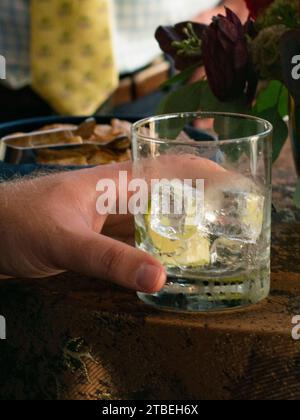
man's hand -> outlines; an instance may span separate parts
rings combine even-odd
[[[113,181],[118,188],[120,173],[126,171],[128,183],[132,180],[132,163],[125,163],[120,165],[110,165],[73,172],[66,172],[37,178],[4,183],[0,184],[0,277],[21,277],[38,278],[52,276],[68,270],[92,277],[106,279],[128,288],[149,293],[158,291],[163,287],[166,280],[166,272],[160,263],[152,256],[132,247],[134,232],[133,217],[129,214],[125,216],[117,215],[99,215],[96,204],[100,194],[95,190],[99,180],[108,179]],[[170,155],[148,160],[135,168],[135,177],[156,179],[159,173],[160,178],[175,179],[203,179],[207,187],[233,175],[212,161],[192,155]],[[117,202],[121,198],[117,187]]]
[[[105,178],[114,179],[118,183],[119,171],[127,171],[129,180],[131,175],[131,163],[120,165],[112,165],[79,171],[56,174],[29,180],[4,183],[0,185],[0,275],[7,277],[23,277],[36,278],[52,276],[68,270],[80,273],[87,276],[106,279],[128,288],[144,292],[155,292],[162,288],[166,280],[165,269],[151,256],[130,246],[133,240],[134,226],[132,216],[100,216],[96,211],[96,202],[97,198],[96,185],[99,180]]]

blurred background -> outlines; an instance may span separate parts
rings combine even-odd
[[[219,12],[223,12],[226,5],[232,8],[244,20],[247,16],[246,6],[243,0],[231,0],[223,2],[215,0],[72,0],[0,0],[0,54],[6,59],[6,79],[0,81],[0,122],[17,119],[55,114],[76,115],[104,114],[132,117],[143,117],[154,113],[163,94],[159,89],[173,71],[167,57],[163,57],[154,36],[156,28],[160,25],[171,25],[183,20],[192,20],[209,24],[212,16]]]

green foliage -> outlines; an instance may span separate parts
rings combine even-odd
[[[255,107],[254,109],[257,114],[271,108],[277,107],[279,113],[282,118],[286,117],[289,113],[288,104],[288,97],[289,97],[287,88],[279,81],[270,81],[259,93],[257,97]]]
[[[195,112],[199,111],[206,112],[228,112],[249,114],[250,110],[245,96],[242,97],[232,102],[220,102],[213,94],[207,81],[200,81],[190,85],[183,86],[169,94],[161,104],[159,109],[159,113],[164,114],[180,112]],[[175,138],[179,134],[186,122],[183,119],[182,126],[172,130],[169,126],[161,124],[160,134],[164,137]],[[234,162],[238,160],[243,150],[232,146],[232,151],[229,152],[230,148],[227,146],[228,157]],[[222,133],[224,132],[221,119],[214,122],[217,124],[214,128],[220,135],[223,139]],[[236,133],[231,133],[233,137],[243,137],[241,130],[243,127],[236,126]]]
[[[295,28],[300,27],[299,6],[299,0],[275,0],[256,21],[256,25],[259,30],[265,28],[275,25],[282,24],[289,28]]]
[[[200,107],[201,111],[208,112],[225,112],[238,113],[242,114],[249,113],[250,110],[247,101],[246,95],[242,95],[240,97],[233,101],[222,102],[215,97],[207,81],[201,81],[202,85],[200,103]]]
[[[288,129],[287,125],[283,120],[278,111],[277,106],[266,110],[260,113],[258,116],[272,123],[274,131],[273,132],[273,164],[277,160],[288,137]]]
[[[231,112],[246,113],[250,111],[247,105],[246,97],[244,96],[234,101],[225,103],[218,100],[212,92],[207,81],[200,81],[189,85],[182,86],[168,94],[159,106],[158,113],[163,114],[181,112],[194,112],[198,111],[209,112]]]
[[[197,34],[194,29],[193,25],[190,21],[185,28],[184,27],[183,31],[186,36],[186,39],[182,41],[174,41],[173,43],[173,47],[177,48],[177,54],[180,55],[188,57],[202,57],[202,41]]]
[[[201,94],[202,94],[202,85],[201,81],[196,83],[182,86],[168,94],[161,103],[158,109],[158,114],[165,114],[181,112],[191,112],[199,110]]]
[[[251,111],[244,96],[232,102],[220,102],[213,94],[207,81],[201,81],[193,84],[183,86],[171,92],[164,100],[161,104],[159,110],[160,114],[201,111],[208,112],[230,112],[244,114],[250,114],[267,120],[272,123],[274,128],[273,139],[273,162],[277,160],[288,136],[288,129],[286,124],[282,118],[288,114],[288,92],[284,85],[278,81],[272,81],[267,84],[265,88],[261,90],[257,98],[255,106]]]
[[[284,25],[273,25],[275,26],[268,27],[261,30],[255,39],[250,41],[249,44],[253,63],[259,77],[264,80],[271,80],[273,79],[282,80],[282,65],[279,44],[282,37],[289,29]]]
[[[288,129],[287,124],[282,120],[288,113],[288,92],[285,86],[280,81],[270,81],[267,85],[258,95],[254,109],[252,110],[252,114],[259,117],[267,120],[272,124],[274,129],[273,136],[273,163],[277,160],[286,141],[288,136]]]
[[[199,67],[198,63],[195,65],[190,67],[184,70],[176,75],[172,77],[168,80],[160,87],[165,88],[175,85],[182,85],[186,83],[191,79],[195,72]]]

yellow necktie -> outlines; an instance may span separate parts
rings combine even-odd
[[[117,86],[118,78],[113,54],[110,0],[31,0],[31,49],[32,83],[33,89],[39,94],[59,113],[70,115],[89,115],[94,113],[98,108],[112,93]]]

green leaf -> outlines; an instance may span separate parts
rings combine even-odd
[[[280,97],[278,109],[280,116],[283,118],[289,115],[289,94],[288,89],[284,86],[283,85],[283,90]]]
[[[164,114],[180,112],[194,112],[198,111],[209,112],[230,112],[244,114],[250,114],[251,111],[248,106],[246,96],[244,95],[232,102],[221,102],[213,94],[207,81],[198,81],[200,82],[185,86],[171,92],[163,101],[160,105],[158,111],[160,114]],[[161,123],[159,129],[159,134],[163,137],[176,138],[187,122],[186,120],[182,120],[181,126],[176,127],[167,121]],[[248,133],[244,134],[244,122],[240,128],[237,124],[235,127],[237,131],[233,132],[233,126],[232,129],[231,136],[234,138],[242,137]],[[220,123],[221,127],[215,126],[215,130],[219,133],[222,139],[222,133],[228,133],[228,129],[224,130],[222,124],[221,123],[222,119],[220,119],[215,123]],[[233,146],[232,155],[232,159],[233,161],[237,160],[244,150],[236,150]]]
[[[228,112],[249,113],[250,111],[247,105],[247,101],[244,95],[232,102],[221,102],[213,94],[207,81],[200,81],[193,84],[183,86],[171,92],[162,102],[159,107],[158,112],[162,114],[168,113],[185,112],[194,112],[198,111],[209,112]]]
[[[277,160],[286,141],[288,137],[288,128],[282,117],[278,111],[277,106],[267,109],[259,113],[255,114],[257,116],[264,119],[268,120],[273,126],[274,131],[273,132],[273,164]]]
[[[160,105],[158,109],[158,114],[164,114],[182,112],[191,112],[199,110],[199,108],[202,92],[202,82],[196,82],[196,83],[188,85],[183,86],[173,91],[164,98]]]
[[[288,91],[286,87],[282,83],[278,81],[270,81],[264,89],[259,93],[257,98],[256,103],[254,110],[254,113],[258,115],[264,111],[271,108],[276,108],[280,116],[283,118],[289,113],[288,108]]]
[[[191,79],[195,72],[199,67],[198,63],[197,65],[195,65],[186,69],[178,74],[172,77],[161,86],[162,89],[178,84],[182,85],[189,81]]]
[[[202,88],[200,101],[200,105],[201,111],[208,112],[220,112],[239,113],[241,114],[250,112],[249,106],[247,104],[247,100],[245,95],[240,95],[242,96],[233,101],[222,102],[216,98],[211,89],[207,81],[202,81]]]
[[[297,187],[295,192],[294,199],[295,203],[298,209],[299,207],[300,209],[300,179],[299,179]]]
[[[198,110],[199,106],[202,89],[201,81],[197,83],[186,85],[179,88],[173,91],[164,98],[159,107],[158,112],[160,114],[180,113],[187,112],[193,112]],[[161,138],[165,138],[174,139],[178,136],[188,121],[185,119],[177,120],[177,124],[174,120],[166,120],[160,122],[159,127],[159,134]]]
[[[257,98],[256,104],[252,112],[253,115],[266,119],[272,124],[274,129],[273,136],[273,163],[277,160],[288,137],[288,128],[283,119],[288,113],[288,92],[285,86],[280,81],[270,81],[264,89],[259,94]]]

